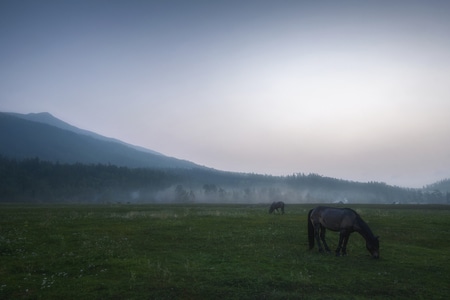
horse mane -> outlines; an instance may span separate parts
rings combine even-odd
[[[371,240],[375,239],[375,237],[373,233],[367,223],[355,212],[356,216],[356,220],[358,225],[361,229],[361,232],[359,232],[367,238],[370,238]]]

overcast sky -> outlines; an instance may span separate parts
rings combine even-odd
[[[78,127],[220,170],[279,175],[311,173],[357,181],[379,181],[406,187],[421,187],[450,176],[450,1],[125,1],[45,1],[1,0],[0,5],[0,111],[25,113],[46,111],[61,119]]]

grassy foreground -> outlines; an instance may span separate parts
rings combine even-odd
[[[286,205],[286,215],[268,215],[268,205],[118,205],[110,206],[4,205],[0,206],[0,299],[249,299],[445,299],[450,293],[450,206],[374,206],[352,205],[380,238],[381,259],[371,259],[362,237],[355,232],[350,238],[347,257],[337,257],[308,250],[306,224],[307,212],[314,205]],[[328,232],[329,247],[336,248],[338,233]]]

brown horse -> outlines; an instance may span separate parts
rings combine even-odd
[[[342,255],[347,255],[346,248],[350,234],[356,231],[365,239],[367,249],[371,254],[373,258],[379,258],[379,242],[378,237],[375,237],[370,228],[354,210],[347,208],[336,208],[321,206],[319,206],[309,211],[308,218],[308,228],[309,246],[311,250],[314,246],[314,238],[316,241],[320,252],[324,252],[320,241],[322,241],[325,251],[329,252],[330,250],[325,240],[325,235],[326,229],[340,232],[340,236],[337,248],[335,252],[338,257],[342,250]]]
[[[280,201],[278,202],[273,202],[270,207],[269,210],[269,214],[273,213],[275,210],[279,213],[278,209],[281,209],[281,213],[284,214],[284,202]]]

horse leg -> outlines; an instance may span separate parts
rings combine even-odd
[[[347,256],[347,252],[346,249],[350,234],[346,234],[346,236],[344,238],[342,248],[342,254],[343,256]]]
[[[344,232],[340,232],[338,245],[335,251],[336,255],[336,256],[340,256],[340,252],[342,248],[342,244],[344,240]]]
[[[342,231],[340,234],[338,246],[336,250],[336,256],[340,256],[341,251],[342,251],[342,255],[345,256],[347,255],[346,248],[350,234],[346,231]]]
[[[330,252],[330,250],[326,242],[325,238],[326,228],[323,226],[319,226],[321,227],[320,238],[321,239],[324,246],[326,252]]]
[[[320,242],[319,234],[321,227],[321,225],[319,224],[315,224],[314,227],[314,235],[318,246],[319,252],[323,252],[323,250],[322,246]]]

